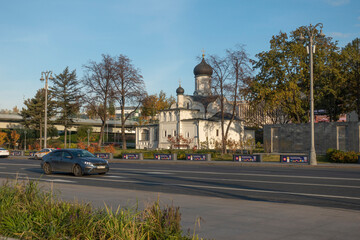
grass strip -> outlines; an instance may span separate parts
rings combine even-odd
[[[181,215],[178,207],[170,206],[160,207],[159,201],[150,204],[141,211],[136,208],[123,209],[119,207],[115,212],[106,206],[103,208],[93,208],[90,204],[82,203],[61,201],[52,191],[44,191],[40,189],[37,181],[31,181],[7,180],[0,187],[0,235],[2,236],[23,239],[108,239],[124,240],[177,239],[200,239],[197,235],[184,234],[180,225]]]

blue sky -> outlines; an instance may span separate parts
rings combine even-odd
[[[290,32],[300,26],[323,22],[323,32],[338,41],[341,48],[360,35],[360,0],[136,0],[130,1],[116,0],[0,0],[0,109],[11,109],[15,106],[22,109],[24,99],[33,97],[38,89],[45,85],[40,80],[42,71],[51,70],[58,75],[67,65],[71,70],[76,69],[79,79],[84,75],[82,66],[91,60],[101,61],[101,54],[109,54],[113,56],[121,54],[127,55],[141,71],[149,94],[159,93],[162,89],[169,95],[174,95],[180,79],[186,95],[194,92],[194,82],[193,69],[198,62],[197,57],[201,56],[203,48],[209,54],[223,55],[225,49],[232,48],[237,44],[244,44],[246,50],[253,59],[258,52],[269,50],[269,39],[281,31]]]

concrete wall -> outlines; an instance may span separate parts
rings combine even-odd
[[[265,152],[297,153],[305,153],[309,152],[310,146],[310,123],[306,124],[284,124],[264,125],[264,144]],[[332,148],[347,151],[354,151],[359,152],[359,122],[332,122],[330,123],[324,122],[315,124],[315,149],[317,154],[325,154],[328,148]],[[278,133],[278,138],[275,137],[277,131]]]

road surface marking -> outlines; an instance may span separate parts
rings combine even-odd
[[[214,172],[194,171],[190,171],[170,170],[156,170],[159,171],[167,172],[182,173],[190,173],[203,174],[222,175],[226,175],[247,176],[256,176],[273,177],[292,178],[313,179],[335,180],[345,180],[356,181],[360,181],[360,178],[348,178],[328,177],[307,176],[293,175],[281,175],[261,174],[242,173],[238,173],[218,172]],[[121,168],[111,168],[111,170],[127,170],[139,172],[148,172],[148,168],[146,171],[141,169]]]
[[[16,166],[36,166],[40,167],[40,163],[38,164],[20,164],[6,163],[0,163],[0,165],[4,165],[9,166],[9,165]]]
[[[290,182],[285,182],[269,181],[255,180],[251,180],[231,179],[213,179],[209,178],[193,177],[181,177],[181,176],[177,178],[181,178],[185,179],[212,180],[221,181],[240,182],[258,183],[273,184],[279,184],[292,185],[311,186],[333,187],[350,188],[360,188],[360,186],[339,185],[323,184],[302,183]]]
[[[289,195],[304,196],[318,197],[329,198],[347,199],[356,200],[360,200],[360,197],[339,196],[333,195],[316,194],[306,193],[300,193],[283,191],[271,190],[260,190],[244,188],[228,187],[209,186],[205,185],[201,185],[179,184],[164,183],[156,182],[132,180],[109,179],[97,178],[82,177],[78,179],[83,179],[99,181],[108,181],[122,183],[131,183],[140,184],[151,185],[168,186],[193,188],[212,189],[229,190],[233,191],[252,192],[264,193],[281,194]]]
[[[102,177],[109,178],[125,178],[127,177],[113,175],[106,175]]]
[[[29,180],[42,181],[51,182],[66,183],[76,183],[78,182],[74,181],[63,179],[53,179],[39,178],[25,177],[27,178],[21,177],[19,178],[22,179]]]
[[[283,182],[273,181],[253,180],[232,179],[216,178],[215,180],[214,178],[198,177],[194,177],[176,176],[176,178],[181,179],[205,180],[218,181],[238,182],[255,183],[276,184],[289,185],[310,186],[328,187],[349,188],[360,189],[360,186],[346,185],[323,184],[317,183],[312,183],[292,182]],[[138,175],[142,173],[146,173],[147,172],[142,172],[140,173],[119,173],[119,175]],[[215,183],[213,182],[209,182],[209,184]],[[113,173],[111,174],[115,174],[117,173]]]
[[[160,172],[154,171],[152,172],[144,172],[142,173],[148,174],[163,175],[168,175],[173,173],[164,172]]]

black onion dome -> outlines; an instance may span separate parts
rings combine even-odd
[[[180,86],[179,86],[176,91],[177,95],[181,95],[184,94],[184,89]]]
[[[201,62],[202,63],[200,63],[194,68],[194,72],[193,70],[195,76],[200,75],[207,75],[211,76],[213,72],[213,70],[211,66],[206,63],[204,57]]]

